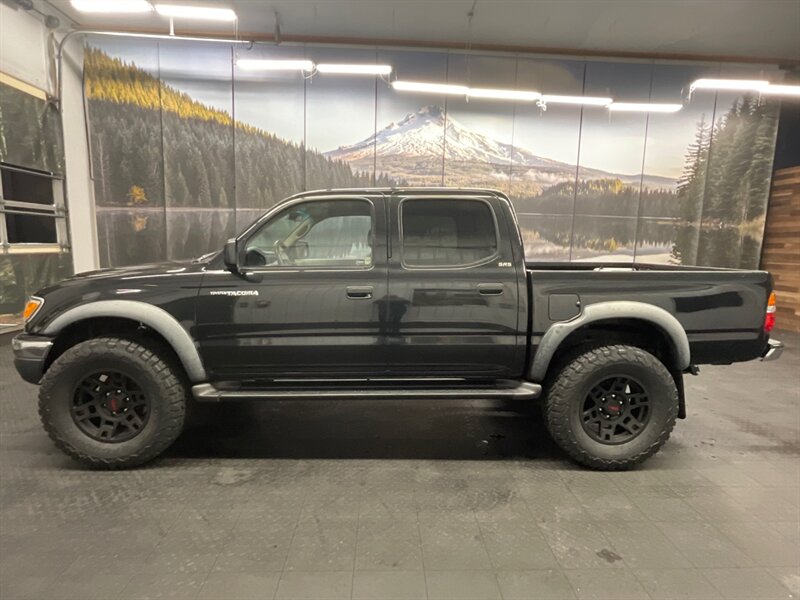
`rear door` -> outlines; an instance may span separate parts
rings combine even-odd
[[[510,241],[501,232],[507,230],[499,199],[492,196],[424,196],[395,194],[390,198],[389,294],[385,309],[386,348],[389,371],[396,376],[518,377],[523,370],[524,340],[519,340],[518,283]]]

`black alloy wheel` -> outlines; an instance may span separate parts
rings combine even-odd
[[[594,440],[607,445],[623,444],[636,438],[645,428],[650,418],[650,399],[643,385],[638,381],[630,377],[620,375],[605,378],[595,384],[584,399],[582,415],[583,430]]]
[[[78,383],[74,391],[71,407],[71,414],[74,422],[81,431],[93,440],[109,443],[117,443],[130,440],[141,432],[147,423],[150,413],[150,401],[140,386],[134,379],[123,373],[115,371],[102,371],[87,376]]]

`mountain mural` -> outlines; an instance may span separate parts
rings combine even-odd
[[[527,184],[531,193],[540,192],[544,187],[575,179],[576,165],[539,156],[524,148],[500,142],[466,127],[440,106],[428,105],[398,121],[390,123],[375,134],[354,144],[341,146],[325,153],[326,157],[348,163],[355,169],[370,169],[377,156],[378,172],[388,172],[407,181],[412,185],[429,183],[431,173],[441,173],[444,156],[446,185],[484,185],[497,186],[513,174],[514,179]],[[619,174],[591,168],[581,167],[581,178],[586,180],[613,179],[638,186],[642,178],[640,174]],[[646,188],[674,189],[678,182],[670,178],[646,175],[643,182]]]

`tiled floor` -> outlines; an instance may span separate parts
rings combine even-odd
[[[796,598],[800,596],[800,378],[800,337],[785,335],[791,347],[779,362],[705,368],[699,378],[688,377],[689,413],[662,452],[637,471],[613,474],[584,471],[568,463],[548,440],[535,411],[484,402],[310,402],[208,407],[196,414],[192,427],[162,461],[139,470],[113,474],[79,469],[51,445],[37,421],[34,388],[19,381],[12,369],[8,345],[0,348],[0,600],[189,598],[206,599],[537,599]]]

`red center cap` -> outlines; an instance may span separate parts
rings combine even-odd
[[[117,406],[117,399],[116,397],[112,397],[109,402],[109,406],[112,412],[116,412],[118,407]]]
[[[610,412],[616,413],[620,411],[621,407],[617,404],[607,404],[606,409]]]

